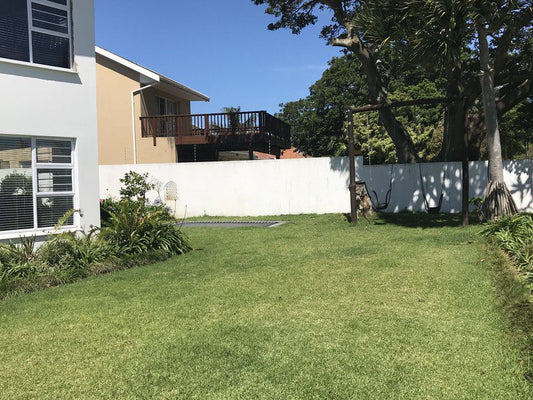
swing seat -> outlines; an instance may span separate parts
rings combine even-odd
[[[438,205],[434,207],[427,207],[427,213],[430,214],[438,214],[440,213],[444,195],[444,193],[441,193],[438,203]]]
[[[376,192],[373,189],[372,192],[376,199],[376,204],[372,203],[374,210],[377,211],[384,210],[388,208],[390,201],[391,193],[391,189],[389,189],[385,197],[385,201],[383,202],[379,202],[379,198]]]

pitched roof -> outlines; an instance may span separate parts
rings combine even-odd
[[[194,101],[211,101],[208,96],[165,76],[143,66],[102,48],[97,46],[95,48],[96,54],[111,60],[127,68],[140,74],[140,83],[143,84],[159,83],[163,86],[169,89],[177,89],[184,94],[184,96],[187,100]]]

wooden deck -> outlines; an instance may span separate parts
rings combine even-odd
[[[219,151],[235,151],[250,150],[267,152],[273,154],[279,154],[280,149],[287,149],[291,147],[290,125],[264,111],[254,111],[252,112],[201,114],[153,116],[141,117],[142,131],[142,137],[152,137],[156,146],[158,137],[176,137],[176,145],[209,145]]]

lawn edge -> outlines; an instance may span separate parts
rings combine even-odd
[[[519,361],[524,377],[529,384],[530,395],[533,395],[533,301],[530,290],[525,279],[519,273],[511,259],[502,249],[492,246],[487,242],[483,244],[488,260],[482,260],[490,262],[488,264],[491,271],[494,291],[497,300],[508,326],[508,333],[511,339],[519,350]]]
[[[73,284],[77,282],[99,276],[134,268],[142,267],[151,265],[168,260],[174,256],[162,250],[153,250],[148,252],[135,255],[130,255],[118,257],[112,257],[107,259],[90,265],[85,275],[72,278],[66,276],[64,277],[54,272],[40,274],[29,279],[23,279],[5,282],[0,287],[0,302],[6,300],[22,295],[67,285]]]

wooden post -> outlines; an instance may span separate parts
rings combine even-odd
[[[462,162],[462,226],[469,226],[469,165],[468,158],[464,155]],[[465,149],[466,154],[467,149]]]
[[[354,136],[353,115],[353,111],[350,110],[348,113],[348,128],[349,142],[348,146],[349,154],[349,180],[350,202],[351,209],[350,216],[350,220],[353,225],[357,222],[357,207],[356,190],[355,167],[355,141]]]
[[[153,142],[153,146],[157,146],[157,138],[156,123],[156,119],[154,118],[152,118],[152,130]]]

